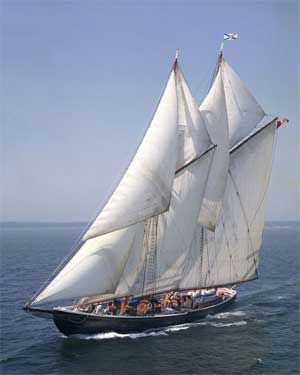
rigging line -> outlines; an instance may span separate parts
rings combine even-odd
[[[193,238],[186,254],[183,263],[182,272],[182,276],[181,281],[179,282],[179,286],[186,276],[187,276],[189,271],[197,261],[196,252],[195,250],[199,247],[197,246],[198,242],[198,238],[199,236],[198,234],[198,230],[195,230],[194,233]]]
[[[202,204],[204,199],[207,186],[211,169],[215,155],[215,149],[216,145],[212,147],[214,148],[214,154],[210,161],[209,169],[206,177],[205,186],[204,186],[202,202],[200,207],[199,212],[200,214]],[[204,229],[201,225],[202,230],[201,235],[202,233],[202,247],[204,247]],[[207,253],[207,258],[208,256],[208,240],[207,243],[207,247],[206,245]],[[207,275],[206,274],[205,281],[207,277]],[[209,262],[209,257],[208,259],[208,264]],[[202,253],[203,255],[203,250]],[[203,259],[202,260],[203,262]]]
[[[217,251],[216,236],[214,232],[214,261],[212,266],[217,270],[217,274],[218,280],[220,275],[219,272],[219,261],[218,257],[219,253],[217,253]]]
[[[236,96],[234,91],[229,77],[226,77],[230,87],[234,100],[237,106],[240,113],[243,114],[243,111],[241,109]]]
[[[209,86],[210,80],[209,76],[210,76],[213,69],[212,65],[210,64],[209,63],[209,67],[198,85],[196,87],[195,91],[195,96],[197,96],[200,90],[203,86],[203,92],[201,95],[200,103],[202,101],[201,99],[206,95],[209,90]],[[205,83],[205,87],[204,85]]]
[[[209,249],[208,251],[209,246],[209,242],[207,242],[206,250],[207,262],[208,266],[208,270],[205,276],[205,284],[204,282],[205,286],[207,283],[208,275],[210,278],[210,268],[209,253]]]
[[[158,260],[157,247],[158,229],[158,216],[156,216],[155,225],[155,248],[154,271],[154,284],[153,289],[154,287],[153,293],[155,296],[157,285],[157,270]]]
[[[186,96],[183,89],[182,81],[181,76],[182,76],[185,81],[186,82],[187,82],[183,73],[180,68],[179,64],[178,63],[178,67],[180,74],[178,78],[180,88],[181,96],[182,97],[184,106],[185,114],[187,113],[188,105],[186,100]],[[206,134],[211,144],[213,144],[211,138],[204,120],[202,117],[200,110],[199,112],[200,118],[201,118],[204,124],[204,129],[206,132]],[[194,99],[195,105],[197,108],[198,110],[198,104],[197,104]],[[179,98],[178,101],[179,103]],[[176,171],[175,173],[177,173]]]
[[[126,261],[125,260],[124,266],[121,273],[121,276],[118,281],[115,289],[114,292],[115,294],[115,292],[118,288],[120,284],[121,279],[122,277],[125,283],[126,283],[127,289],[128,290],[130,289],[130,285],[128,280],[126,279],[128,278],[123,277],[125,270],[134,250],[134,246],[136,241],[137,233],[138,232],[135,232],[130,249],[130,250],[128,253]]]
[[[141,294],[143,295],[145,283],[146,274],[146,270],[148,258],[148,249],[149,239],[150,225],[150,221],[152,218],[148,219],[147,219],[144,225],[145,225],[144,230],[144,237],[143,248],[144,252],[143,271],[143,276],[142,283]]]
[[[214,71],[210,84],[208,91],[209,92],[212,87],[219,72],[221,65],[222,67],[223,56],[223,52],[221,49],[218,53],[217,60]]]
[[[217,270],[217,275],[219,278],[219,269],[218,264],[219,260],[218,259],[219,253],[217,253],[216,235],[216,234],[216,230],[214,233],[213,231],[213,236],[214,252],[214,259],[211,265],[213,269],[214,266]]]
[[[203,227],[201,227],[201,231],[202,237],[201,235],[202,241],[201,239],[200,256],[200,273],[201,277],[200,275],[201,282],[200,285],[203,284],[203,278],[202,280],[203,274],[203,258],[204,252],[203,250],[206,244],[207,245],[208,243],[207,238],[207,234]]]
[[[36,293],[32,296],[27,304],[31,305],[36,299],[46,288],[54,279],[57,275],[68,262],[76,253],[81,247],[84,243],[84,242],[79,240],[73,245],[71,249],[71,253],[67,254],[55,269],[50,275],[47,280],[43,283]]]
[[[213,145],[215,146],[212,146],[206,151],[201,155],[185,165],[184,168],[188,167],[190,165],[198,160],[207,153],[212,150],[214,150],[214,153],[210,160],[208,172],[206,178],[205,185],[204,183],[203,197],[204,199],[205,191],[206,193],[206,188],[208,181],[210,172],[213,162],[215,155],[215,149],[217,145]],[[176,222],[174,224],[179,232],[181,233],[181,229]],[[200,213],[201,207],[200,205],[199,213]],[[189,247],[191,243],[190,241],[189,245]],[[203,203],[203,199],[202,198],[202,201]],[[182,169],[181,167],[180,169]]]
[[[221,216],[223,227],[225,235],[226,241],[227,246],[230,258],[230,267],[234,270],[232,271],[236,273],[235,274],[236,278],[238,278],[238,275],[237,270],[233,262],[232,252],[229,243],[227,232],[225,226],[225,222],[223,216]]]
[[[252,252],[254,252],[254,248],[252,238],[250,231],[250,229],[246,214],[244,207],[242,203],[241,198],[238,191],[237,186],[234,180],[230,168],[229,170],[229,174],[231,178],[236,191],[236,193],[238,197],[243,214],[248,231],[248,235],[249,237],[252,250]],[[255,257],[253,257],[254,262],[255,266],[255,272],[257,276],[257,270],[258,266]]]
[[[274,132],[274,136],[272,148],[272,157],[271,166],[267,181],[261,202],[259,204],[257,210],[256,210],[250,225],[253,223],[257,215],[257,214],[261,207],[267,194],[268,188],[270,181],[272,173],[273,166],[275,157],[275,152],[277,141],[277,130],[275,125],[274,123],[275,128]]]

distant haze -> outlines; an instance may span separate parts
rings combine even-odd
[[[199,102],[205,97],[213,71],[217,54],[224,32],[238,32],[239,39],[225,44],[225,57],[240,76],[268,114],[287,118],[291,121],[278,132],[277,147],[269,192],[267,220],[300,220],[299,183],[300,158],[299,144],[299,1],[236,2],[198,1],[147,2],[81,1],[7,1],[2,2],[3,43],[2,58],[3,88],[0,100],[4,103],[3,130],[4,148],[2,177],[4,181],[2,221],[89,221],[96,213],[128,164],[150,120],[167,78],[176,49],[180,49],[179,59],[192,93]]]

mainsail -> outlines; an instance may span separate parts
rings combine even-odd
[[[202,227],[198,226],[186,260],[185,269],[180,288],[202,288],[234,284],[250,280],[256,278],[260,250],[264,225],[264,217],[266,202],[266,194],[271,172],[276,129],[276,121],[273,121],[241,144],[231,150],[229,176],[227,183],[222,210],[215,232],[211,232]]]
[[[275,120],[248,137],[264,116],[264,112],[236,74],[219,54],[218,64],[210,91],[199,109],[179,68],[176,58],[165,89],[147,132],[136,154],[116,189],[83,238],[78,250],[33,301],[32,304],[43,304],[65,299],[84,298],[85,302],[120,296],[153,294],[170,290],[203,288],[243,282],[256,277],[263,228],[267,186],[269,182],[276,129]]]

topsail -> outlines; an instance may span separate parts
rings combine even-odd
[[[249,91],[239,77],[225,60],[222,58],[222,64],[224,88],[226,100],[227,111],[229,131],[229,144],[230,148],[247,136],[259,123],[265,115],[265,113],[254,97]]]

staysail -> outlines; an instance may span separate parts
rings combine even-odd
[[[274,121],[232,150],[230,156],[230,169],[221,214],[215,232],[209,231],[199,225],[195,233],[186,262],[184,274],[179,288],[204,288],[239,283],[256,278],[256,274],[259,260],[259,253],[264,225],[264,217],[266,201],[266,194],[271,172],[276,129],[276,121]]]
[[[178,115],[175,72],[173,68],[165,89],[147,132],[134,157],[130,165],[116,189],[106,204],[85,235],[84,240],[120,229],[144,220],[154,215],[160,214],[168,209],[170,203],[172,186],[176,167],[177,155]]]
[[[211,168],[201,209],[199,216],[199,224],[211,230],[214,230],[220,214],[228,174],[229,162],[228,120],[227,117],[227,109],[223,84],[222,69],[219,69],[210,91],[199,109],[200,114],[204,121],[213,143],[218,145]]]
[[[143,240],[143,223],[139,223],[132,226],[107,234],[87,240],[80,249],[43,291],[39,294],[33,302],[33,304],[38,304],[47,303],[58,300],[77,298],[99,294],[106,294],[113,293],[118,283],[130,253],[135,248],[140,248]]]

